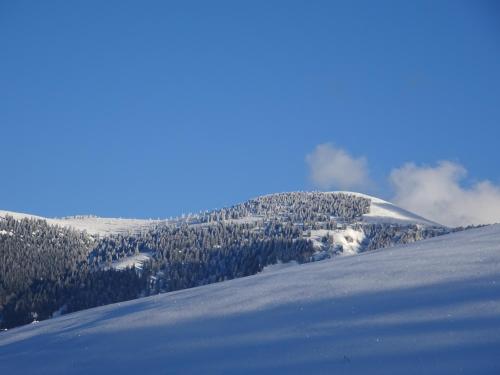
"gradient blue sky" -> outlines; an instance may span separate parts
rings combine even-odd
[[[305,158],[319,143],[332,142],[355,156],[367,157],[373,184],[369,191],[384,197],[392,196],[387,177],[392,169],[410,161],[429,165],[444,159],[461,163],[469,172],[469,182],[486,179],[500,184],[500,7],[493,1],[395,1],[391,2],[351,1],[12,1],[0,1],[0,141],[2,156],[0,179],[0,209],[54,216],[89,213],[103,216],[162,217],[228,205],[267,192],[312,189]]]

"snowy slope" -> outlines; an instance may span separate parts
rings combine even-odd
[[[47,218],[33,215],[0,210],[0,218],[3,218],[7,215],[11,216],[19,220],[24,218],[28,218],[46,220],[48,224],[66,227],[81,231],[85,231],[90,234],[106,235],[113,234],[120,234],[135,233],[147,230],[155,225],[167,221],[159,220],[125,219],[119,218],[106,218],[91,216],[79,216],[63,218]]]
[[[426,219],[379,198],[360,193],[345,191],[338,191],[335,193],[343,193],[363,197],[371,200],[370,213],[363,215],[363,221],[370,223],[383,223],[406,224],[417,224],[435,226],[440,226],[442,225]]]
[[[0,333],[0,374],[151,374],[186,373],[190,374],[225,373],[424,374],[500,374],[500,226],[496,225],[443,236],[405,246],[270,271],[253,276],[80,312]]]

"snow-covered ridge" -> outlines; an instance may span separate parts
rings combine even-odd
[[[496,225],[456,233],[389,249],[269,271],[257,275],[83,311],[0,333],[0,373],[72,374],[149,373],[260,373],[421,374],[500,374],[500,226]]]
[[[97,235],[122,234],[135,233],[147,230],[158,224],[167,222],[167,220],[154,220],[134,219],[112,218],[105,218],[93,216],[76,216],[60,218],[48,218],[27,214],[0,210],[0,218],[4,218],[8,215],[20,220],[25,218],[32,219],[46,220],[49,225],[57,225],[74,229],[74,230],[85,231],[90,234]]]
[[[332,193],[342,193],[366,198],[371,200],[370,213],[363,215],[363,221],[370,223],[383,223],[406,224],[416,224],[434,226],[442,226],[442,225],[431,221],[399,207],[389,202],[376,197],[360,193],[345,191],[336,191]]]
[[[389,202],[379,198],[362,193],[347,191],[331,191],[329,192],[300,192],[298,193],[313,194],[340,194],[351,195],[368,199],[371,201],[370,212],[363,215],[362,221],[368,223],[381,223],[404,224],[417,224],[425,226],[443,226],[443,225],[424,218]],[[262,197],[269,197],[280,194],[287,194],[287,192],[277,193],[263,195]]]
[[[46,220],[49,224],[58,225],[94,234],[102,235],[119,234],[136,233],[150,229],[156,225],[169,223],[169,220],[154,220],[134,219],[112,218],[105,218],[93,216],[75,216],[60,218],[46,218],[34,215],[5,211],[0,211],[0,218],[10,215],[17,219],[30,218]],[[358,196],[371,200],[370,213],[363,215],[362,221],[369,223],[419,224],[426,226],[434,226],[439,225],[394,205],[381,199],[367,195],[359,193],[345,191],[326,192],[325,194],[340,193]],[[250,222],[259,218],[249,217],[227,221],[238,222]],[[272,196],[272,194],[266,196]]]

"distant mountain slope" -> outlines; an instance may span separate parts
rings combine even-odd
[[[366,198],[371,201],[370,209],[369,213],[363,215],[363,221],[373,223],[384,223],[407,224],[416,224],[434,226],[440,226],[441,224],[433,222],[395,205],[379,198],[360,193],[344,191],[337,192],[338,193],[351,194],[357,196]]]
[[[28,218],[41,219],[45,220],[52,225],[58,225],[103,236],[117,234],[140,233],[151,229],[158,225],[166,225],[171,222],[195,221],[199,218],[199,214],[191,215],[185,218],[177,218],[173,220],[155,220],[116,218],[107,218],[92,216],[78,216],[59,218],[48,218],[22,213],[0,210],[0,218],[10,215],[17,219]],[[317,195],[340,194],[350,195],[365,198],[371,201],[369,212],[363,215],[362,221],[369,223],[421,224],[420,225],[436,226],[440,225],[407,211],[381,199],[364,194],[344,191],[339,192],[311,193],[306,192],[294,193],[286,193],[272,194],[256,198],[242,204],[258,200],[281,195],[300,194],[313,194]],[[249,219],[251,220],[256,218],[249,213],[238,219],[241,223]]]
[[[105,218],[93,216],[79,216],[60,218],[47,218],[34,215],[20,213],[0,210],[0,218],[4,218],[7,214],[17,219],[21,219],[26,218],[46,220],[48,224],[61,226],[71,228],[75,230],[84,231],[92,235],[100,235],[102,236],[116,234],[121,234],[136,233],[150,229],[155,225],[166,222],[166,220],[122,219],[124,218]]]
[[[230,207],[188,215],[167,221],[109,219],[84,216],[46,220],[32,215],[0,213],[0,328],[10,328],[38,320],[45,320],[55,315],[159,293],[169,292],[256,274],[274,264],[294,262],[300,264],[418,241],[427,238],[449,233],[451,229],[437,225],[381,200],[361,194],[346,192],[292,192],[261,196]]]
[[[50,374],[214,373],[221,374],[248,373],[405,374],[500,374],[500,226],[496,225],[448,235],[394,248],[292,267],[234,280],[84,311],[0,333],[0,374]]]

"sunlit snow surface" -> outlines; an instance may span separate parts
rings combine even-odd
[[[121,218],[106,218],[90,216],[79,216],[63,218],[47,218],[34,215],[5,211],[0,210],[0,218],[3,218],[8,215],[20,220],[24,218],[46,220],[49,225],[57,225],[81,231],[85,231],[90,234],[95,235],[125,234],[136,233],[149,230],[155,225],[166,222],[166,220],[125,219]]]
[[[327,237],[331,237],[335,246],[342,246],[342,255],[352,255],[357,254],[361,247],[362,242],[365,237],[364,233],[362,231],[358,231],[352,228],[348,228],[344,229],[330,230],[321,229],[307,231],[311,234],[309,238],[312,242],[314,247],[319,250],[323,249],[324,245],[322,242],[323,238]]]
[[[219,374],[223,373],[368,374],[500,374],[500,226],[496,225],[457,233],[398,247],[275,270],[240,279],[79,312],[0,333],[0,374]]]
[[[334,193],[341,193],[353,195],[366,198],[371,200],[370,211],[369,213],[363,215],[363,221],[370,223],[383,223],[406,224],[417,224],[434,226],[436,225],[440,225],[399,207],[391,203],[376,197],[360,193],[345,191],[337,191]]]

